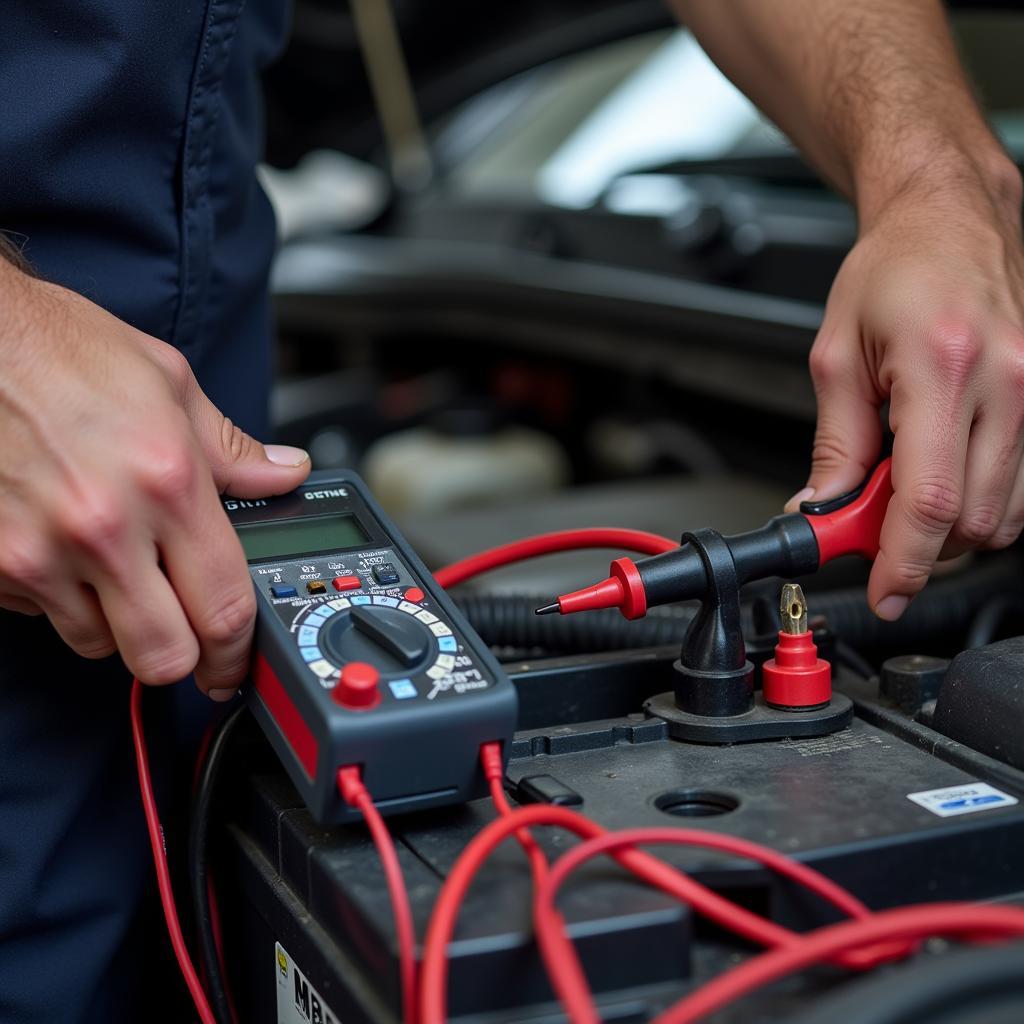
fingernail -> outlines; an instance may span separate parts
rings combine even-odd
[[[281,445],[272,444],[264,446],[267,459],[274,464],[294,468],[301,465],[309,460],[309,454],[304,450],[296,447]]]
[[[786,510],[796,510],[801,502],[810,500],[813,496],[815,492],[814,488],[806,487],[792,496],[785,504]]]
[[[890,595],[879,601],[875,608],[875,613],[878,618],[887,621],[896,621],[905,611],[909,603],[909,598],[901,595]]]
[[[215,702],[226,702],[231,700],[238,692],[238,688],[211,688],[207,693],[208,697]]]

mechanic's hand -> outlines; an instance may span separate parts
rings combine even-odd
[[[214,699],[228,699],[246,674],[255,610],[254,592],[241,547],[220,503],[218,489],[248,498],[284,492],[300,484],[311,467],[305,451],[260,444],[231,424],[203,395],[185,359],[173,348],[132,328],[76,293],[29,277],[0,259],[0,538],[0,606],[31,614],[45,613],[66,642],[83,657],[100,658],[119,650],[128,668],[147,684],[171,683],[195,671],[198,685]]]
[[[837,276],[809,362],[818,400],[818,423],[809,486],[786,505],[792,509],[802,500],[832,498],[856,486],[877,461],[881,441],[880,406],[890,400],[889,424],[894,434],[892,497],[881,533],[881,549],[870,576],[867,601],[882,619],[895,620],[925,584],[937,559],[978,547],[1004,548],[1018,536],[1024,522],[1024,257],[1018,177],[1009,194],[993,195],[953,182],[944,189],[907,190],[868,223]]]

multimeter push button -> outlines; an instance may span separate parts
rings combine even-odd
[[[373,574],[378,584],[383,586],[397,584],[400,580],[400,575],[396,570],[393,564],[389,562],[386,562],[373,568]]]
[[[362,581],[359,576],[353,575],[334,577],[333,584],[334,589],[338,591],[346,591],[360,589],[362,585]]]
[[[351,710],[369,710],[378,704],[381,700],[379,689],[380,672],[373,666],[363,662],[351,662],[342,669],[339,680],[331,693],[335,702]]]

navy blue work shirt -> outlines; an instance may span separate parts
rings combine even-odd
[[[28,0],[5,4],[0,23],[0,227],[25,238],[24,253],[42,276],[76,290],[132,325],[183,350],[212,397],[230,406],[231,417],[257,434],[265,431],[269,328],[266,280],[274,243],[273,213],[253,174],[264,143],[259,72],[279,52],[286,34],[287,4],[282,0]]]
[[[254,175],[263,135],[259,72],[281,49],[287,30],[286,0],[10,0],[0,15],[0,227],[15,233],[39,275],[81,293],[139,329],[180,348],[214,403],[251,434],[265,437],[270,367],[267,278],[274,242],[273,215]],[[160,1019],[164,996],[141,992],[137,909],[153,878],[132,764],[127,714],[128,681],[118,659],[84,662],[62,643],[46,621],[0,613],[0,1024],[114,1024]],[[156,749],[168,728],[156,699],[149,719]]]

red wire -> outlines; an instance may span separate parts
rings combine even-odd
[[[142,688],[138,679],[133,679],[130,704],[132,729],[141,797],[156,871],[161,904],[174,953],[195,1007],[203,1024],[218,1024],[196,973],[187,949],[178,918],[164,843],[164,837],[152,785],[148,762],[148,755],[142,720],[141,697]]]
[[[504,770],[501,745],[495,741],[481,746],[481,760],[485,776],[489,784],[492,801],[500,816],[507,817],[514,813],[508,802],[503,788]],[[514,834],[528,858],[535,886],[540,885],[548,874],[548,862],[542,850],[528,829],[518,829]]]
[[[446,989],[445,953],[452,936],[459,909],[470,884],[492,851],[512,832],[535,825],[554,825],[562,827],[584,839],[593,839],[606,834],[604,829],[580,815],[560,807],[534,805],[513,811],[487,826],[469,843],[456,863],[443,886],[433,913],[425,942],[421,978],[421,1024],[443,1024],[445,1017]],[[791,945],[799,941],[800,936],[733,903],[665,863],[638,850],[626,850],[617,852],[616,859],[636,875],[691,906],[704,916],[759,944],[771,946]],[[806,866],[791,861],[775,851],[765,850],[767,855],[785,864],[786,873],[799,880],[810,879],[815,891],[847,912],[864,918],[871,913],[860,901]],[[574,951],[559,961],[556,972],[578,972]]]
[[[399,948],[403,1017],[405,1024],[416,1024],[417,1010],[415,932],[407,888],[391,835],[362,780],[356,766],[339,768],[337,779],[339,791],[346,803],[361,810],[380,858],[390,896]]]
[[[574,1024],[594,1024],[599,1018],[579,962],[555,905],[555,895],[567,877],[582,864],[598,855],[649,844],[668,844],[700,847],[751,859],[801,884],[820,897],[859,920],[869,919],[873,913],[846,891],[818,872],[771,849],[741,838],[693,829],[641,828],[607,833],[579,845],[561,856],[535,893],[535,927],[542,956],[557,992]],[[849,966],[868,967],[910,952],[906,944],[888,945],[839,958]],[[798,946],[804,939],[791,932],[783,948]],[[564,971],[571,959],[578,970]]]
[[[811,966],[863,947],[894,942],[914,942],[938,935],[989,941],[999,939],[1024,938],[1024,910],[1009,907],[962,903],[940,903],[879,911],[866,920],[848,921],[818,929],[793,946],[763,953],[712,980],[659,1015],[651,1024],[690,1024],[734,1001],[753,990]]]
[[[511,812],[489,824],[473,838],[455,863],[442,888],[433,911],[425,940],[420,980],[420,1024],[444,1024],[446,1017],[447,965],[447,948],[452,937],[460,906],[474,876],[494,848],[520,827],[532,824],[564,824],[568,827],[580,827],[577,816],[561,808],[539,805]]]
[[[678,548],[678,542],[649,532],[622,528],[584,528],[541,534],[498,546],[468,557],[435,572],[434,577],[441,587],[449,588],[490,570],[509,564],[556,552],[589,548],[614,548],[652,555]]]
[[[508,802],[503,789],[503,768],[500,743],[485,743],[481,748],[481,758],[486,776],[490,784],[492,800],[502,818],[510,818],[515,814]],[[545,885],[549,872],[549,867],[546,857],[530,831],[525,828],[517,828],[514,834],[529,859],[535,893]],[[582,990],[589,993],[588,983],[579,961],[570,945],[569,955],[559,961],[558,979],[563,980],[568,975],[576,991]],[[547,912],[551,916],[550,928],[557,930],[562,922],[557,910],[552,904]],[[535,928],[539,908],[534,904]],[[556,977],[552,972],[552,980]]]

